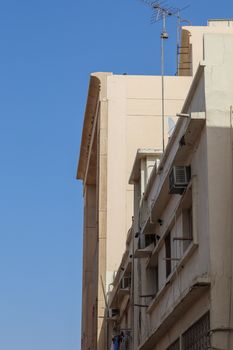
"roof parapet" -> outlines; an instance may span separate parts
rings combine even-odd
[[[98,103],[100,96],[101,86],[105,80],[107,76],[113,74],[106,72],[91,73],[90,79],[87,100],[84,118],[82,136],[78,165],[77,173],[76,178],[79,179],[84,180],[87,164],[90,142],[93,129],[94,121],[96,117],[96,111]]]

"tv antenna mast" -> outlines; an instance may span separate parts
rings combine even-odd
[[[174,7],[170,7],[166,5],[166,1],[157,1],[151,2],[147,0],[141,0],[143,3],[151,8],[153,12],[151,20],[152,24],[157,22],[162,21],[162,31],[160,36],[161,40],[161,73],[162,95],[162,102],[161,106],[162,122],[162,147],[163,153],[165,149],[164,130],[165,109],[164,86],[164,68],[165,64],[164,47],[164,43],[169,37],[166,28],[166,21],[167,17],[174,16],[177,18],[177,26],[180,25],[180,12],[186,8],[186,7],[182,9]],[[179,32],[177,29],[177,47],[179,44]]]

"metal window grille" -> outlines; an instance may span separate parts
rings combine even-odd
[[[180,348],[180,342],[178,338],[177,340],[168,347],[167,350],[179,350]]]
[[[208,334],[210,326],[209,313],[207,313],[187,330],[183,335],[182,338],[182,350],[206,350],[209,348],[210,344],[209,338]]]

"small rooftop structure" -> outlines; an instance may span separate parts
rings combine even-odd
[[[129,184],[133,184],[139,180],[140,176],[140,160],[147,157],[160,158],[163,152],[161,151],[163,150],[153,149],[138,149],[136,155],[131,173],[129,180]]]

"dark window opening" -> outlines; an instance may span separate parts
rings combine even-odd
[[[151,297],[155,297],[158,292],[159,287],[158,276],[158,265],[151,267],[147,269],[147,285],[146,294],[150,295]]]
[[[165,245],[166,261],[166,277],[168,277],[170,275],[171,271],[171,236],[170,232],[166,235],[165,240]]]
[[[168,350],[180,350],[180,342],[179,337],[177,340],[170,345],[167,349]]]
[[[192,241],[193,239],[193,224],[192,211],[192,207],[191,207],[188,209],[183,211],[183,240],[184,238],[183,245],[183,251],[184,253]]]
[[[209,348],[210,347],[209,332],[210,327],[210,323],[209,312],[202,317],[195,323],[183,334],[182,339],[182,350],[205,350]]]

